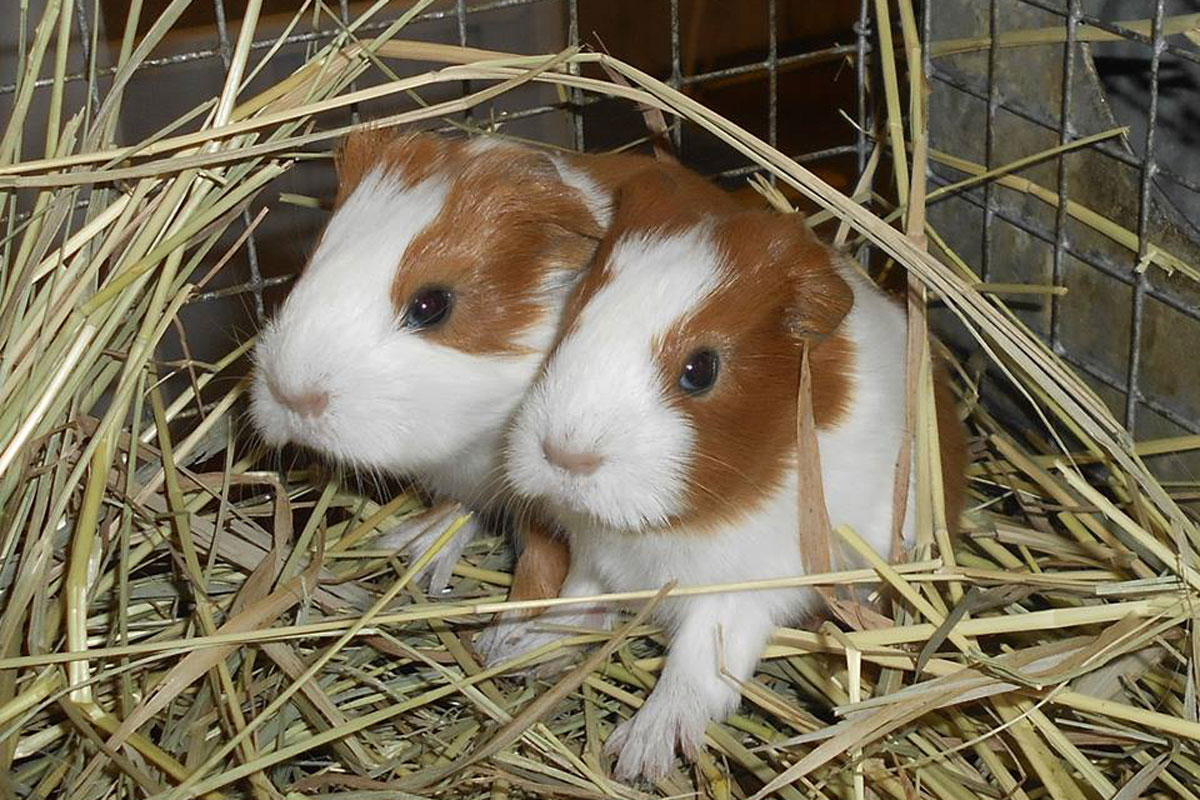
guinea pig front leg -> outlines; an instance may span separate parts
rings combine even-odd
[[[607,630],[612,627],[614,613],[601,605],[581,604],[553,607],[534,616],[517,612],[502,612],[476,639],[474,648],[489,668],[518,657],[550,643],[571,637],[570,633],[563,630],[551,630],[546,626]],[[560,597],[585,597],[603,594],[604,586],[584,564],[572,563],[558,593]],[[514,576],[513,595],[517,593],[520,579],[522,592],[536,579],[529,574],[522,575],[523,567],[532,572],[537,563],[527,560],[523,554]],[[563,665],[565,659],[556,659],[534,668],[536,674],[547,675]],[[569,556],[565,542],[555,539],[565,549],[538,553],[537,559]],[[536,578],[542,592],[548,592],[553,584],[543,582],[546,576],[542,575]],[[564,656],[574,655],[570,650]]]
[[[662,777],[671,769],[677,747],[690,759],[699,753],[708,724],[726,718],[738,705],[740,693],[737,682],[751,678],[774,626],[768,609],[750,593],[681,599],[680,620],[672,638],[663,672],[649,697],[634,716],[617,727],[606,744],[606,752],[619,754],[615,773],[619,780]]]
[[[556,536],[551,528],[539,519],[534,518],[520,530],[520,550],[514,567],[508,601],[518,601],[554,598],[560,595],[570,564],[569,548],[565,540]],[[529,648],[516,646],[521,634],[532,627],[529,623],[543,612],[541,608],[529,609],[517,609],[498,612],[485,630],[477,637],[474,648],[487,665],[494,665],[526,652]]]
[[[400,550],[411,560],[418,558],[466,511],[457,503],[443,500],[424,512],[404,520],[378,537],[375,543],[378,548]],[[414,583],[427,586],[429,594],[441,594],[448,585],[453,569],[472,540],[479,534],[481,527],[477,513],[473,514],[436,555],[414,578]]]

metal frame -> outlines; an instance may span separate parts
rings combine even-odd
[[[1050,119],[1022,104],[1019,98],[1001,97],[994,79],[998,48],[995,35],[988,53],[988,79],[982,87],[945,64],[930,62],[927,51],[924,66],[928,78],[946,89],[967,93],[987,103],[985,153],[988,167],[993,165],[996,114],[1000,108],[1039,126],[1056,131],[1060,145],[1077,138],[1070,123],[1074,98],[1071,89],[1077,66],[1077,36],[1079,25],[1090,25],[1152,48],[1151,89],[1144,157],[1133,155],[1109,142],[1097,143],[1092,149],[1140,170],[1140,191],[1137,230],[1144,250],[1121,264],[1106,255],[1082,251],[1068,242],[1068,184],[1061,160],[1057,190],[1060,203],[1053,229],[1014,216],[998,207],[992,183],[958,195],[983,210],[981,276],[986,280],[990,270],[992,222],[999,219],[1053,246],[1053,282],[1060,283],[1067,255],[1133,288],[1129,363],[1126,377],[1113,376],[1100,365],[1065,350],[1060,335],[1062,312],[1058,296],[1051,299],[1049,340],[1056,352],[1099,381],[1126,394],[1125,423],[1132,430],[1142,405],[1190,431],[1200,433],[1200,424],[1171,410],[1158,399],[1145,397],[1141,388],[1141,340],[1145,299],[1149,297],[1198,322],[1200,309],[1156,287],[1132,267],[1143,257],[1154,182],[1167,179],[1200,194],[1200,185],[1157,164],[1154,151],[1158,106],[1158,72],[1162,53],[1200,63],[1200,53],[1165,43],[1162,23],[1165,0],[1155,0],[1150,36],[1084,14],[1079,0],[1015,0],[1061,17],[1066,28],[1061,106],[1058,119]],[[779,70],[846,56],[854,57],[858,90],[856,114],[857,132],[852,143],[796,157],[803,162],[854,154],[861,174],[873,143],[873,111],[868,92],[872,30],[871,0],[861,0],[854,43],[780,58],[777,38],[778,0],[768,0],[768,55],[763,60],[693,75],[683,75],[680,30],[680,0],[667,0],[670,12],[670,73],[666,78],[673,87],[686,87],[733,76],[766,72],[768,88],[768,141],[775,146],[779,132],[778,82]],[[254,312],[260,323],[266,315],[264,291],[288,278],[263,278],[259,265],[259,243],[253,233],[246,240],[247,280],[238,285],[198,295],[197,302],[244,294],[252,295]],[[468,17],[497,10],[544,3],[551,0],[485,0],[469,6],[466,0],[456,0],[452,9],[425,12],[416,21],[456,19],[458,43],[468,45]],[[216,19],[215,43],[211,48],[145,61],[144,70],[204,59],[219,59],[228,66],[231,50],[224,0],[213,0]],[[570,92],[567,103],[540,106],[509,115],[510,119],[558,112],[571,114],[573,144],[581,150],[585,143],[581,110],[588,102],[577,89]],[[331,39],[340,29],[333,27],[294,33],[285,39],[285,45],[299,45]],[[556,0],[566,4],[567,42],[573,45],[579,42],[579,0]],[[91,4],[76,4],[85,59],[91,60],[88,12]],[[1000,27],[999,0],[989,0],[989,28],[994,35]],[[383,29],[395,19],[393,15],[365,25],[360,31],[367,33]],[[935,0],[924,0],[921,23],[928,42],[930,8]],[[726,178],[751,173],[757,168],[749,166],[721,173]],[[348,0],[339,0],[341,19],[349,21]],[[253,42],[255,51],[274,45],[274,38]],[[671,134],[677,147],[681,143],[682,127],[675,125]],[[0,94],[15,92],[15,85],[0,85]],[[70,75],[68,80],[83,81],[87,73]],[[946,182],[931,170],[930,179],[936,183]],[[242,215],[242,226],[251,224],[248,211]],[[99,104],[93,88],[89,103]]]
[[[989,0],[989,27],[991,36],[986,85],[982,86],[942,62],[931,69],[929,77],[947,89],[963,92],[987,103],[985,143],[986,167],[996,166],[993,160],[996,114],[1000,108],[1028,122],[1056,132],[1059,144],[1067,144],[1078,137],[1072,127],[1073,90],[1078,61],[1078,26],[1089,25],[1150,48],[1150,89],[1144,155],[1132,154],[1110,142],[1095,143],[1090,149],[1140,170],[1137,231],[1141,248],[1136,256],[1119,262],[1108,255],[1083,251],[1071,246],[1067,234],[1068,183],[1063,154],[1059,156],[1058,207],[1053,231],[1001,210],[995,200],[992,183],[958,196],[983,210],[981,276],[987,280],[991,257],[992,221],[999,219],[1053,246],[1052,276],[1054,284],[1060,284],[1067,255],[1113,279],[1132,287],[1129,351],[1126,376],[1117,376],[1097,362],[1067,350],[1061,342],[1062,309],[1060,297],[1051,297],[1049,341],[1055,352],[1096,380],[1125,394],[1124,425],[1134,431],[1140,407],[1145,407],[1192,433],[1200,433],[1200,421],[1183,416],[1156,398],[1145,396],[1141,386],[1141,350],[1145,300],[1148,296],[1191,320],[1200,321],[1200,308],[1150,284],[1146,274],[1135,267],[1145,257],[1155,181],[1168,180],[1199,194],[1200,184],[1163,167],[1156,161],[1155,140],[1158,118],[1159,68],[1164,52],[1200,64],[1200,53],[1164,42],[1163,20],[1165,0],[1154,0],[1149,36],[1083,13],[1080,0],[1013,0],[1061,18],[1065,27],[1061,98],[1058,119],[1051,119],[1021,103],[1020,98],[1000,98],[995,75],[998,48],[999,0]],[[940,185],[950,182],[931,172],[931,179]],[[925,0],[927,9],[935,0]]]
[[[768,78],[768,140],[774,147],[778,132],[778,71],[855,54],[859,78],[858,121],[860,130],[855,144],[796,156],[803,163],[857,152],[860,166],[865,163],[870,144],[867,135],[870,125],[863,64],[870,49],[869,0],[861,0],[861,20],[854,44],[779,58],[777,36],[777,0],[768,0],[768,56],[765,60],[688,76],[682,74],[679,0],[667,0],[670,5],[671,73],[666,79],[674,88],[692,86],[729,77],[766,71]],[[468,46],[468,17],[497,10],[553,2],[565,2],[567,13],[567,43],[574,46],[579,43],[578,0],[488,0],[470,5],[466,0],[456,0],[452,9],[425,12],[414,19],[414,23],[454,18],[457,24],[457,42]],[[266,316],[265,290],[288,281],[289,277],[263,278],[259,263],[259,244],[255,233],[248,235],[245,245],[248,279],[236,285],[196,295],[190,302],[202,302],[246,294],[251,295],[255,317],[261,325]],[[212,47],[155,59],[147,59],[139,69],[150,69],[215,58],[228,67],[232,49],[224,0],[213,0],[216,21],[215,41]],[[571,113],[573,145],[578,149],[584,149],[582,108],[590,102],[579,90],[571,90],[568,103],[544,105],[505,115],[510,120],[556,112]],[[293,33],[282,41],[286,47],[330,40],[341,31],[337,26]],[[77,4],[78,20],[85,48],[90,48],[86,4]],[[383,29],[395,20],[394,14],[363,25],[358,31],[364,35]],[[751,166],[724,171],[719,177],[737,177],[757,170]],[[274,47],[274,37],[252,42],[251,51]],[[339,0],[339,11],[344,23],[350,20],[348,0]],[[672,135],[677,148],[683,135],[680,126],[673,126]],[[85,81],[86,71],[66,76],[69,82]],[[0,85],[0,95],[15,93],[15,84]],[[251,222],[248,210],[242,214],[241,225],[248,227]],[[95,71],[100,76],[115,74],[115,67]],[[52,79],[42,79],[35,86],[49,86]],[[84,59],[93,58],[89,49]],[[350,110],[357,120],[357,109]]]

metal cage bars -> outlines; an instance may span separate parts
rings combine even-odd
[[[980,191],[961,192],[959,196],[983,210],[981,275],[986,281],[991,263],[993,223],[997,218],[1053,246],[1052,281],[1061,284],[1065,257],[1070,257],[1132,288],[1129,351],[1125,376],[1115,375],[1102,364],[1064,348],[1061,339],[1061,298],[1051,297],[1049,340],[1054,351],[1095,379],[1125,395],[1124,423],[1131,432],[1135,427],[1140,404],[1192,433],[1200,433],[1200,424],[1143,393],[1141,385],[1142,331],[1147,296],[1190,319],[1200,321],[1200,308],[1152,286],[1145,273],[1135,267],[1145,256],[1155,180],[1169,180],[1191,192],[1200,193],[1200,184],[1161,166],[1155,158],[1155,138],[1158,121],[1159,73],[1163,53],[1200,64],[1200,53],[1165,42],[1163,23],[1165,0],[1154,1],[1149,36],[1083,12],[1080,0],[1064,0],[1065,6],[1042,0],[1011,0],[1060,17],[1065,27],[1061,97],[1058,120],[1050,119],[1015,98],[1000,96],[996,71],[999,27],[999,0],[989,0],[989,42],[986,85],[982,87],[951,67],[936,65],[929,76],[944,86],[986,102],[985,167],[993,168],[996,116],[999,108],[1037,126],[1056,131],[1060,146],[1078,138],[1071,124],[1077,63],[1078,28],[1085,24],[1150,48],[1149,97],[1143,155],[1133,154],[1108,141],[1095,144],[1090,148],[1140,171],[1137,230],[1139,250],[1136,256],[1120,263],[1105,254],[1086,252],[1071,246],[1068,235],[1068,180],[1064,162],[1069,154],[1058,155],[1057,208],[1054,231],[1046,231],[1038,224],[998,209],[991,182]],[[926,0],[926,10],[936,0]]]
[[[1085,24],[1152,48],[1151,87],[1144,156],[1132,154],[1107,141],[1092,145],[1093,150],[1141,170],[1137,232],[1144,258],[1153,184],[1156,179],[1168,180],[1200,194],[1200,185],[1159,165],[1153,155],[1157,121],[1159,64],[1163,53],[1200,63],[1200,54],[1165,42],[1162,23],[1165,0],[1156,0],[1150,36],[1084,13],[1078,0],[1065,0],[1061,7],[1045,0],[1013,0],[1061,17],[1065,26],[1062,93],[1058,119],[1051,119],[1013,98],[999,96],[996,75],[1000,0],[989,0],[988,80],[982,88],[947,66],[932,64],[927,50],[924,67],[928,77],[949,89],[965,92],[987,103],[985,154],[988,168],[993,166],[996,112],[1000,109],[1057,133],[1060,145],[1076,138],[1071,125],[1078,27]],[[959,195],[984,211],[981,275],[986,280],[990,270],[992,221],[999,219],[1053,246],[1052,280],[1060,282],[1067,255],[1133,288],[1129,364],[1123,379],[1089,359],[1067,352],[1061,341],[1061,300],[1051,297],[1049,338],[1054,350],[1094,378],[1126,395],[1125,423],[1132,430],[1140,403],[1191,432],[1200,432],[1200,425],[1141,393],[1140,345],[1145,299],[1149,297],[1194,320],[1200,320],[1200,309],[1151,286],[1145,275],[1133,269],[1135,262],[1117,263],[1106,255],[1081,251],[1070,244],[1067,232],[1068,185],[1060,154],[1057,213],[1053,231],[997,208],[992,184]],[[855,143],[797,156],[801,163],[855,153],[861,174],[872,146],[872,110],[868,88],[872,30],[869,0],[861,0],[854,43],[780,58],[778,51],[778,0],[768,0],[768,54],[764,60],[683,76],[680,30],[680,0],[669,0],[671,51],[669,83],[679,88],[739,75],[765,71],[768,85],[768,141],[774,146],[778,138],[778,77],[780,69],[846,56],[854,56],[857,86]],[[196,296],[197,302],[244,294],[253,294],[254,313],[261,323],[265,314],[264,290],[289,278],[263,278],[259,266],[257,238],[252,232],[246,242],[248,281]],[[464,0],[455,0],[454,8],[424,12],[414,22],[455,19],[459,44],[468,45],[467,17],[497,10],[547,3],[554,0],[491,0],[470,5]],[[142,70],[206,59],[220,59],[227,67],[231,48],[224,0],[213,0],[217,37],[212,47],[145,61]],[[570,113],[572,142],[580,150],[585,143],[581,108],[588,103],[578,90],[571,90],[567,104],[555,103],[506,114],[507,120],[557,112]],[[293,33],[283,40],[286,47],[331,39],[341,31],[337,26]],[[580,40],[578,0],[566,0],[567,43],[576,46]],[[86,4],[76,4],[77,18],[86,63],[93,63]],[[359,31],[366,34],[386,28],[394,16],[365,24]],[[922,26],[927,42],[932,0],[922,3]],[[722,177],[732,177],[757,171],[753,165],[725,171]],[[253,42],[252,51],[270,48],[277,40],[269,38]],[[343,24],[349,20],[348,0],[338,0]],[[671,129],[675,146],[680,146],[683,129],[678,124]],[[96,86],[89,86],[88,103],[98,105]],[[69,81],[86,81],[86,71],[67,76]],[[15,92],[16,84],[0,85],[0,94]],[[113,68],[94,70],[100,76],[116,72]],[[51,79],[41,79],[36,86],[49,86]],[[931,180],[944,184],[931,170]],[[251,224],[246,211],[241,224]]]
[[[680,31],[680,0],[670,0],[671,73],[666,80],[677,89],[735,76],[766,72],[768,87],[768,142],[774,147],[778,137],[778,75],[780,70],[847,56],[855,56],[857,75],[857,136],[856,143],[798,155],[801,164],[842,155],[857,154],[860,170],[865,163],[870,149],[870,107],[867,101],[865,62],[870,51],[869,0],[860,0],[860,16],[853,45],[838,45],[811,52],[779,57],[777,36],[778,0],[768,0],[768,53],[766,59],[686,76],[682,74],[682,45]],[[566,2],[567,44],[576,47],[580,42],[578,0],[490,0],[471,5],[464,0],[455,0],[453,9],[430,10],[414,18],[413,23],[455,19],[458,44],[468,46],[468,17],[498,10],[556,2]],[[290,276],[264,278],[260,269],[258,236],[252,231],[245,241],[248,279],[235,285],[198,294],[189,302],[204,302],[250,293],[255,315],[260,325],[266,318],[265,290],[288,281]],[[211,47],[143,61],[138,70],[146,70],[204,60],[219,60],[227,69],[232,50],[225,0],[213,0],[216,40]],[[504,114],[507,121],[556,112],[570,113],[572,142],[576,149],[584,149],[583,109],[590,101],[576,88],[568,93],[569,102],[543,105]],[[335,26],[291,33],[281,41],[284,47],[330,40],[342,30]],[[78,23],[85,48],[84,59],[90,63],[96,55],[91,51],[86,4],[76,4]],[[369,22],[358,29],[362,35],[385,29],[396,19],[394,15]],[[723,171],[718,177],[731,178],[759,171],[755,165]],[[277,38],[252,41],[251,50],[264,50],[277,44]],[[343,24],[350,20],[348,0],[339,0],[338,8]],[[68,82],[86,82],[89,72],[83,71],[66,76]],[[682,141],[682,126],[672,127],[673,143],[678,149]],[[115,66],[93,70],[97,78],[115,74]],[[17,84],[0,84],[0,95],[15,93]],[[241,215],[241,224],[248,228],[252,222],[248,210]],[[48,87],[53,79],[39,79],[34,87]],[[91,102],[98,106],[95,86],[90,86]],[[352,116],[357,119],[357,108],[351,108]]]

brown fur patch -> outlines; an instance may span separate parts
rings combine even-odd
[[[735,198],[693,171],[678,165],[661,163],[640,156],[577,156],[575,163],[586,170],[596,183],[613,194],[614,211],[611,228],[617,234],[604,237],[594,256],[594,265],[585,276],[568,302],[559,339],[573,331],[581,310],[597,292],[611,281],[611,272],[608,263],[613,247],[622,234],[635,232],[668,236],[698,224],[708,215],[734,213],[746,207],[745,201]]]
[[[427,133],[417,132],[399,133],[391,129],[368,128],[351,133],[344,138],[335,152],[335,165],[339,184],[334,208],[339,207],[372,171],[381,168],[385,173],[398,179],[407,187],[413,186],[463,159],[463,142]]]
[[[339,152],[340,203],[374,170],[381,169],[408,187],[441,175],[450,183],[447,199],[439,215],[412,240],[399,260],[390,295],[398,317],[404,314],[415,295],[424,288],[435,287],[451,291],[454,303],[446,322],[421,334],[431,340],[474,354],[512,354],[522,352],[518,337],[541,321],[546,309],[542,301],[544,285],[553,270],[581,270],[588,265],[602,232],[579,192],[564,184],[547,155],[515,145],[476,149],[464,142],[424,133],[398,135],[370,130],[349,136]]]
[[[336,205],[340,206],[373,170],[380,169],[409,187],[442,173],[455,181],[441,215],[411,242],[401,262],[392,289],[393,304],[401,315],[417,290],[432,286],[450,289],[456,296],[448,323],[423,335],[466,352],[485,354],[518,353],[517,337],[540,319],[539,286],[551,268],[583,269],[591,260],[602,231],[576,191],[563,184],[548,157],[537,151],[508,144],[475,151],[464,141],[422,132],[398,133],[390,129],[365,129],[348,135],[336,152],[339,186]],[[764,201],[733,197],[689,169],[636,154],[580,155],[570,156],[570,164],[586,172],[601,190],[617,195],[632,194],[633,200],[616,204],[628,214],[646,212],[645,219],[682,224],[677,201],[680,196],[693,198],[692,211],[718,213],[764,205]],[[603,272],[592,270],[577,297],[586,298],[606,281]],[[664,192],[646,188],[668,182],[673,200],[663,201]]]
[[[934,361],[934,394],[941,462],[947,526],[951,534],[957,533],[961,527],[961,517],[966,505],[967,481],[966,473],[970,462],[966,427],[958,417],[953,393],[950,386],[948,374],[944,365]]]
[[[832,253],[817,241],[799,218],[754,211],[725,217],[716,223],[713,233],[731,278],[660,342],[657,351],[666,394],[690,417],[697,437],[689,477],[688,513],[678,522],[730,518],[774,490],[792,466],[791,454],[795,449],[798,380],[803,342],[808,340],[812,372],[814,417],[819,429],[835,425],[846,411],[852,389],[853,343],[835,330],[853,303],[853,294],[834,268]],[[712,348],[721,357],[718,381],[709,392],[693,397],[677,388],[678,376],[689,354],[700,348]]]
[[[554,535],[551,529],[536,518],[528,523],[523,532],[523,545],[513,572],[513,581],[509,594],[509,600],[547,599],[557,596],[565,579],[570,561],[569,547],[566,541]],[[541,611],[531,611],[528,616],[535,615]]]
[[[703,197],[710,211],[765,209],[769,207],[764,198],[754,192],[750,195],[739,195],[724,191],[706,178],[692,170],[679,164],[660,161],[648,156],[633,154],[618,153],[614,154],[575,154],[570,157],[570,163],[588,174],[598,187],[615,196],[644,194],[648,186],[667,182],[676,197]],[[615,202],[618,215],[622,207],[628,208],[627,202]]]

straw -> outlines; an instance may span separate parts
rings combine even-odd
[[[1074,798],[1193,797],[1200,770],[1195,614],[1200,591],[1199,534],[1178,500],[1196,487],[1159,482],[1142,458],[1200,448],[1196,436],[1135,442],[1086,384],[1003,304],[1006,295],[1061,294],[1063,286],[983,283],[926,216],[925,159],[935,159],[967,175],[952,191],[993,182],[1055,205],[1058,196],[1015,173],[1119,134],[1114,129],[987,170],[959,154],[930,151],[924,125],[923,49],[911,2],[874,3],[884,121],[868,170],[890,157],[897,184],[874,197],[865,178],[849,198],[740,127],[621,59],[590,52],[520,55],[396,38],[431,1],[413,4],[385,27],[381,0],[311,48],[302,66],[250,97],[246,88],[281,68],[282,39],[256,49],[261,3],[247,2],[224,81],[215,94],[139,143],[116,140],[125,87],[188,7],[174,0],[152,21],[132,2],[113,79],[94,114],[71,108],[66,75],[77,3],[53,0],[22,31],[13,115],[0,136],[0,185],[7,216],[0,271],[0,768],[5,784],[37,797],[407,797],[424,785],[444,796],[897,798]],[[316,469],[286,469],[248,443],[241,417],[249,336],[214,363],[161,363],[156,348],[195,294],[235,263],[251,232],[227,230],[254,203],[288,215],[276,183],[304,155],[367,123],[331,124],[330,113],[467,79],[472,94],[399,111],[373,123],[394,126],[441,120],[535,81],[635,105],[655,132],[685,120],[820,206],[814,220],[838,219],[840,241],[852,231],[908,272],[916,535],[923,548],[906,563],[888,563],[846,527],[835,530],[865,567],[778,579],[519,602],[502,600],[510,566],[502,541],[487,536],[465,549],[446,597],[418,598],[407,584],[463,522],[451,512],[436,545],[411,563],[377,547],[375,535],[421,511],[417,495],[371,496]],[[841,585],[887,589],[893,603],[872,609],[834,604],[840,624],[779,628],[735,715],[709,727],[704,754],[655,785],[621,786],[602,747],[613,727],[642,705],[663,663],[663,633],[636,617],[614,632],[576,631],[511,665],[481,669],[468,641],[495,612],[787,588],[824,591]],[[940,487],[925,302],[934,295],[947,305],[1042,422],[1040,431],[1007,430],[977,398],[976,363],[949,364],[974,441],[969,513],[951,539]],[[1135,225],[1068,201],[1067,214],[1136,252]],[[506,668],[563,662],[579,645],[594,648],[553,684],[507,676]],[[1196,279],[1197,266],[1153,243],[1143,264]],[[1060,41],[1050,29],[1001,33],[997,46],[1031,46]],[[281,22],[289,32],[336,13],[314,2]],[[49,72],[47,119],[32,120],[34,83]],[[933,43],[933,58],[989,47],[989,40]],[[396,79],[389,61],[426,62],[429,71]],[[1168,32],[1194,33],[1196,14],[1165,20]],[[32,123],[49,122],[45,141],[27,141]],[[506,135],[501,113],[482,135]],[[1081,25],[1081,41],[1107,37]]]

